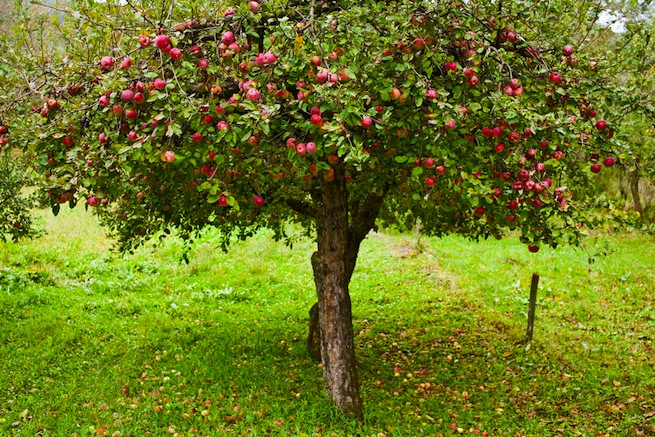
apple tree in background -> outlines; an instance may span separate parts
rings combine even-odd
[[[340,1],[141,2],[134,0],[123,6],[78,1],[44,15],[26,11],[14,21],[19,30],[4,48],[10,68],[22,71],[14,85],[15,93],[0,109],[12,117],[12,130],[7,140],[29,157],[55,214],[61,204],[83,203],[94,210],[127,251],[153,235],[173,228],[189,240],[207,225],[221,230],[224,244],[253,235],[259,228],[271,228],[279,239],[290,239],[288,223],[297,223],[318,241],[312,260],[318,303],[320,349],[327,393],[348,416],[361,416],[348,287],[362,240],[378,225],[407,229],[420,220],[422,232],[433,235],[462,234],[473,238],[502,237],[508,230],[517,233],[532,253],[562,241],[577,244],[584,228],[595,224],[593,200],[580,195],[599,170],[617,164],[626,146],[613,140],[613,121],[597,85],[603,82],[602,59],[592,58],[581,49],[596,36],[593,2],[559,1],[544,2]]]

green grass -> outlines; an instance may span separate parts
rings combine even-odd
[[[564,247],[532,254],[514,239],[473,243],[461,238],[423,239],[424,251],[417,253],[410,236],[372,233],[364,243],[351,287],[360,377],[366,412],[364,423],[347,420],[328,402],[322,388],[321,368],[307,357],[304,343],[309,309],[315,300],[309,258],[314,246],[308,241],[289,249],[263,233],[223,254],[211,231],[193,247],[188,266],[180,260],[182,243],[171,238],[157,251],[142,250],[125,258],[107,252],[111,245],[92,217],[81,211],[63,211],[58,218],[44,216],[50,235],[35,241],[0,246],[0,436],[171,435],[331,436],[335,435],[400,436],[475,434],[476,429],[494,436],[655,435],[655,276],[652,237],[629,235],[600,237],[616,252],[589,265],[587,252]],[[524,341],[530,276],[535,271],[541,275],[535,337],[529,348]]]

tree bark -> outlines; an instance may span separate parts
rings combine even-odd
[[[324,380],[327,392],[344,414],[350,417],[362,418],[363,408],[360,396],[355,357],[351,307],[346,266],[346,255],[348,247],[348,205],[343,168],[339,165],[335,165],[335,178],[331,181],[321,180],[320,204],[317,213],[317,236],[318,248],[312,257],[314,277],[318,298],[319,320],[321,343],[321,356],[323,367]]]
[[[349,200],[346,188],[344,168],[340,163],[333,167],[335,172],[333,181],[320,180],[320,191],[312,193],[317,236],[317,250],[311,258],[318,301],[310,311],[310,327],[307,343],[311,355],[322,362],[326,391],[343,413],[350,417],[363,418],[363,406],[359,393],[359,384],[355,357],[351,302],[348,286],[354,270],[361,242],[373,227],[382,207],[385,190],[378,191],[355,201]]]
[[[639,186],[639,173],[638,169],[634,169],[636,170],[631,171],[629,176],[630,178],[630,187],[633,200],[634,210],[642,215],[643,211],[640,197]]]

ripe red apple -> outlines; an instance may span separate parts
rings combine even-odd
[[[295,145],[295,147],[296,153],[301,156],[304,156],[306,153],[306,145],[303,143],[299,143]]]
[[[145,100],[145,96],[140,92],[138,92],[134,94],[133,100],[136,104],[140,104],[144,102]]]
[[[228,123],[222,120],[218,122],[216,128],[220,131],[228,129],[229,126]]]
[[[66,146],[69,147],[73,145],[74,143],[74,138],[69,136],[67,136],[62,139],[62,143]]]
[[[498,154],[499,153],[503,152],[505,145],[501,143],[500,143],[495,146],[495,150]]]
[[[546,170],[546,166],[545,163],[541,162],[537,162],[539,163],[535,163],[534,168],[535,166],[535,170],[539,172],[543,172]]]
[[[450,61],[445,63],[444,68],[447,71],[453,71],[453,72],[457,71],[458,67],[458,65],[454,62]]]
[[[389,97],[394,100],[398,100],[401,96],[401,93],[399,89],[398,88],[394,88],[390,91],[389,92]]]
[[[227,31],[223,33],[221,37],[221,42],[225,44],[226,45],[228,45],[234,42],[235,40],[234,33],[231,31]]]
[[[425,186],[431,187],[434,186],[436,182],[436,178],[431,176],[429,176],[424,179]]]
[[[572,46],[570,45],[565,45],[562,49],[563,54],[566,56],[571,56],[574,52],[574,50]]]
[[[227,197],[223,195],[223,196],[220,197],[218,202],[220,206],[224,206],[222,207],[228,206],[228,201]]]
[[[113,105],[112,107],[112,111],[114,115],[119,116],[121,115],[123,111],[121,106],[117,105]]]
[[[317,114],[312,114],[310,118],[310,122],[315,125],[321,125],[323,122],[323,120],[321,116]]]
[[[416,50],[420,50],[424,48],[425,46],[425,40],[422,38],[415,38],[413,42],[412,43],[413,46]]]
[[[564,152],[560,150],[557,150],[553,152],[554,153],[550,156],[554,159],[559,161],[560,160],[564,157]]]
[[[145,35],[140,35],[139,38],[139,45],[144,48],[150,46],[151,42],[149,36]]]
[[[310,63],[315,66],[320,66],[321,64],[321,59],[319,56],[315,55],[313,55],[310,60]]]
[[[436,169],[436,173],[439,174],[444,174],[446,170],[447,169],[443,166],[438,166]]]
[[[470,86],[475,86],[479,84],[479,79],[474,75],[469,78],[467,82]]]
[[[100,133],[98,137],[98,140],[101,144],[105,144],[108,140],[108,139],[105,133],[103,132],[104,133]]]
[[[364,116],[361,121],[361,125],[366,128],[372,126],[373,122],[372,118],[367,116]]]
[[[604,131],[607,127],[607,123],[605,120],[601,119],[596,122],[595,127],[600,131]]]
[[[529,181],[530,173],[528,170],[524,169],[522,170],[520,170],[517,175],[519,180],[523,182]]]
[[[483,127],[481,131],[482,135],[486,137],[492,136],[493,135],[493,131],[491,128],[487,127]]]
[[[255,100],[259,99],[261,95],[259,90],[256,88],[249,88],[246,92],[246,98],[250,100]]]
[[[307,154],[313,154],[316,152],[317,148],[316,144],[313,142],[308,142],[306,145],[306,150]]]
[[[615,161],[613,157],[606,157],[603,162],[604,166],[607,167],[611,167],[614,165]]]
[[[153,81],[153,85],[155,88],[160,90],[165,88],[166,84],[166,82],[164,79],[160,78],[157,78]]]
[[[444,127],[448,130],[452,130],[456,127],[456,123],[454,119],[451,118],[445,123]]]
[[[92,196],[87,199],[87,204],[92,207],[93,207],[97,206],[100,200],[99,198],[95,196]]]
[[[105,56],[101,58],[100,63],[100,67],[101,69],[106,71],[112,68],[114,64],[114,59],[110,56]]]
[[[463,73],[466,78],[470,78],[474,76],[475,76],[475,72],[473,68],[467,67],[463,72]]]
[[[336,155],[329,155],[328,158],[328,162],[333,165],[337,164],[339,161],[339,157]]]
[[[554,72],[551,72],[549,76],[549,80],[553,83],[558,84],[562,82],[563,81],[562,77],[558,74]]]
[[[198,60],[197,64],[199,68],[204,69],[208,68],[209,64],[209,61],[205,59],[201,59],[199,60]]]
[[[433,158],[429,157],[424,160],[424,164],[426,168],[433,168],[436,164],[435,160]]]
[[[137,141],[135,140],[139,137],[138,136],[135,130],[130,130],[130,131],[127,136],[128,136],[128,139],[132,141]]]
[[[271,52],[265,52],[263,56],[264,64],[269,65],[275,62],[277,59],[276,55]]]
[[[165,162],[171,163],[175,161],[176,157],[175,158],[175,153],[172,151],[166,151],[165,153],[164,151],[163,158]]]
[[[321,84],[326,82],[328,80],[330,73],[328,69],[324,68],[316,74],[316,81]]]
[[[591,172],[595,173],[599,173],[601,169],[601,165],[597,163],[593,164],[592,164],[590,168]]]
[[[201,141],[202,141],[203,137],[202,133],[196,132],[192,135],[192,141],[197,143]]]
[[[426,98],[431,99],[435,99],[439,96],[438,95],[437,91],[433,89],[430,89],[426,91],[425,96]]]
[[[123,91],[122,91],[120,96],[121,100],[125,101],[129,101],[133,100],[134,96],[134,92],[132,90],[128,89],[127,89]]]
[[[183,57],[183,53],[180,49],[176,48],[172,48],[169,53],[169,56],[174,60],[178,60],[182,58]]]
[[[125,111],[125,115],[128,119],[132,119],[133,120],[137,118],[137,111],[134,109],[129,109]]]
[[[253,202],[257,207],[261,207],[265,205],[265,201],[264,198],[258,195],[253,195],[253,199],[252,197]]]
[[[155,36],[154,42],[155,46],[160,49],[165,49],[170,46],[170,40],[168,36],[162,34]]]
[[[529,251],[533,253],[537,253],[540,249],[539,246],[535,245],[529,245],[528,247]]]
[[[124,69],[128,69],[130,68],[132,64],[132,61],[128,56],[121,61],[121,68]]]

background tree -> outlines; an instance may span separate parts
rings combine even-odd
[[[244,239],[264,227],[274,230],[275,238],[293,240],[293,222],[318,241],[312,262],[317,293],[320,349],[327,392],[347,415],[361,416],[348,286],[355,267],[360,243],[376,225],[409,228],[420,219],[424,234],[458,233],[475,238],[500,237],[513,230],[533,252],[561,241],[577,243],[586,227],[597,223],[589,213],[597,205],[582,193],[597,172],[616,163],[627,145],[613,140],[613,124],[604,119],[605,99],[599,94],[600,62],[579,49],[595,38],[598,2],[410,2],[251,2],[228,5],[188,1],[107,3],[75,2],[51,15],[27,13],[14,19],[20,29],[7,47],[8,66],[28,72],[6,110],[13,114],[12,142],[30,156],[55,214],[63,202],[73,206],[81,199],[117,237],[121,250],[129,250],[155,234],[175,228],[187,240],[209,225],[222,231],[224,248],[235,239]]]

